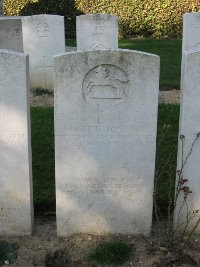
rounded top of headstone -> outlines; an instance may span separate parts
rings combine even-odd
[[[59,18],[63,20],[64,18],[64,16],[51,14],[35,14],[37,15],[26,16],[20,17],[23,18],[25,20],[34,20],[40,18],[50,18],[48,19],[54,18],[59,19]]]
[[[200,11],[198,12],[192,12],[186,13],[182,16],[185,18],[186,17],[192,17],[199,18],[200,20]]]
[[[94,14],[89,14],[81,15],[76,17],[76,20],[88,20],[92,21],[105,20],[118,20],[118,16],[113,15],[109,14],[104,14],[96,13]]]

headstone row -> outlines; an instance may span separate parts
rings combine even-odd
[[[154,174],[156,143],[157,114],[159,82],[159,57],[154,55],[135,51],[116,49],[105,49],[107,45],[103,41],[103,27],[101,23],[96,29],[99,35],[100,44],[105,46],[99,50],[93,37],[88,39],[88,44],[76,52],[57,55],[54,60],[55,114],[55,156],[56,180],[57,232],[62,237],[76,232],[99,234],[111,233],[134,234],[142,233],[147,235],[150,231],[152,218]],[[33,213],[31,166],[30,119],[28,100],[29,67],[28,56],[22,53],[0,50],[0,153],[1,157],[0,166],[0,235],[20,235],[31,234]],[[182,140],[179,144],[178,161],[178,169],[182,170],[184,178],[188,179],[193,192],[188,204],[190,210],[197,210],[200,206],[199,188],[199,141],[194,143],[200,132],[199,104],[200,92],[199,86],[200,82],[199,74],[200,68],[200,51],[198,47],[198,40],[194,41],[190,51],[190,40],[183,39],[183,48],[182,79],[181,85],[182,91],[180,125],[180,135],[184,136],[184,153],[182,153]],[[44,15],[41,22],[36,16],[23,18],[21,30],[32,36],[36,35],[45,39],[44,43],[51,38],[52,29],[54,25],[50,18]],[[187,19],[192,20],[189,16],[195,16],[195,25],[198,24],[199,13],[193,13],[184,17],[184,38],[187,27]],[[184,222],[186,212],[184,208],[177,211],[177,216],[180,221]],[[39,45],[38,40],[26,38],[34,52],[34,45]],[[44,56],[43,61],[46,68],[53,68]],[[105,21],[106,29],[110,30],[108,24],[113,20],[106,17]],[[42,54],[46,53],[45,48],[41,46]],[[16,18],[10,18],[12,24]],[[178,208],[182,207],[179,200]],[[86,19],[92,20],[89,15]],[[30,25],[33,19],[34,23]]]
[[[59,55],[55,59],[54,67],[55,101],[55,132],[56,176],[57,208],[57,223],[58,235],[62,236],[77,232],[108,233],[142,233],[146,234],[150,232],[152,217],[152,200],[156,142],[157,109],[159,80],[159,56],[133,51],[116,49],[108,50],[96,50],[97,47],[91,50],[81,51]],[[31,157],[29,119],[29,110],[27,98],[28,70],[28,57],[23,54],[1,50],[0,54],[1,62],[0,92],[1,100],[1,151],[3,160],[1,164],[1,213],[0,234],[31,234],[33,213],[32,204]],[[42,38],[48,38],[50,29],[39,22],[33,25],[33,29],[29,26],[25,27],[31,18],[22,18],[22,32],[29,32],[30,36],[34,36],[34,30]],[[26,39],[30,46],[38,45],[35,40]],[[13,24],[14,18],[10,19]],[[38,25],[37,31],[35,25]]]
[[[65,48],[64,23],[64,17],[53,15],[33,15],[35,16],[19,17],[0,17],[0,49],[6,49],[29,54],[30,60],[30,84],[31,88],[43,88],[53,90],[53,56],[64,53],[69,50],[75,50],[68,47]],[[118,24],[117,17],[110,15],[93,14],[91,15],[85,15],[77,17],[77,50],[98,49],[113,49],[118,48]]]
[[[30,84],[31,88],[43,88],[53,90],[53,57],[58,54],[64,53],[65,51],[64,21],[64,17],[55,15],[33,15],[35,16],[19,17],[0,17],[0,49],[7,49],[19,52],[23,52],[29,54],[30,76]]]

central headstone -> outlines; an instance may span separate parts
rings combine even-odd
[[[22,17],[22,24],[23,38],[24,52],[30,55],[30,78],[31,88],[43,88],[53,90],[53,57],[58,54],[64,53],[65,51],[64,21],[64,17],[55,15],[36,15],[32,16]]]
[[[0,50],[0,160],[0,236],[9,235],[30,235],[32,232],[33,209],[32,196],[32,184],[31,157],[30,120],[28,98],[29,86],[28,71],[28,56],[23,54],[4,50]]]
[[[76,28],[77,46],[77,50],[101,49],[117,49],[118,47],[118,17],[116,16],[105,14],[88,14],[90,15],[85,15],[77,16],[76,19]]]
[[[55,57],[55,146],[56,168],[57,222],[57,231],[59,236],[64,236],[76,233],[92,233],[96,234],[117,233],[149,234],[151,228],[152,218],[152,200],[154,180],[154,173],[156,142],[157,115],[159,80],[159,57],[150,54],[126,50],[96,50],[90,51],[69,53]]]

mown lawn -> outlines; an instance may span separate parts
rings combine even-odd
[[[181,59],[181,54],[182,40],[165,40],[143,39],[131,39],[133,40],[128,39],[124,39],[119,41],[119,47],[125,49],[130,49],[142,51],[159,55],[161,60],[160,83],[161,88],[179,88],[180,84]],[[71,46],[76,46],[75,40],[66,40],[66,45]]]

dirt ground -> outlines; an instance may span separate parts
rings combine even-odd
[[[160,91],[159,94],[159,103],[163,103],[167,104],[171,103],[172,104],[176,104],[180,103],[180,90],[173,89],[173,90]],[[32,91],[31,93],[30,99],[31,105],[32,106],[38,106],[49,107],[53,106],[54,100],[53,96],[49,94],[45,94],[37,96],[36,97]]]
[[[150,237],[128,235],[124,236],[118,235],[100,236],[96,236],[85,234],[79,234],[73,235],[67,238],[59,238],[56,234],[56,225],[55,214],[52,216],[41,216],[35,218],[34,232],[31,237],[14,237],[0,238],[0,240],[5,240],[9,242],[16,242],[19,244],[18,259],[10,266],[27,267],[37,266],[41,267],[45,266],[60,267],[68,266],[73,267],[102,267],[107,265],[99,265],[95,263],[89,262],[88,257],[89,253],[99,244],[105,241],[113,240],[122,241],[128,244],[131,249],[131,254],[129,260],[124,264],[119,266],[124,267],[132,266],[139,267],[161,266],[164,267],[163,260],[171,257],[169,252],[167,252],[159,245],[158,238],[158,230],[155,224],[152,233]],[[197,264],[195,265],[200,267],[200,237],[193,240],[194,247],[191,251],[187,252],[187,259],[185,264],[176,263],[170,260],[170,264],[165,266],[179,266],[186,267],[193,266],[192,262]],[[180,101],[180,90],[171,90],[169,91],[160,91],[159,99],[159,103],[169,103],[178,104]],[[36,96],[31,92],[31,106],[42,106],[44,107],[53,106],[53,96],[48,94]],[[4,267],[9,265],[9,262],[5,262]]]
[[[178,263],[178,265],[168,251],[167,253],[164,248],[159,246],[158,237],[158,233],[156,225],[154,225],[152,233],[148,238],[141,235],[134,236],[130,235],[119,235],[97,236],[86,234],[78,234],[70,236],[71,237],[61,238],[56,236],[56,224],[54,216],[35,217],[35,224],[33,236],[29,237],[14,237],[0,238],[0,240],[5,240],[9,242],[17,242],[19,245],[18,257],[14,264],[10,264],[10,266],[27,267],[37,266],[40,267],[46,266],[59,267],[104,267],[108,265],[101,265],[89,261],[88,256],[97,245],[105,241],[122,241],[129,245],[131,251],[129,259],[120,267],[128,267],[133,266],[138,267],[163,266],[175,266],[179,267],[200,266],[200,254],[200,240],[195,237],[192,241],[195,245],[189,253],[194,253],[188,257],[188,252],[184,264]],[[170,257],[170,264],[166,265],[162,264]],[[5,267],[8,266],[8,261],[7,263],[1,266]],[[196,261],[196,266],[192,263]],[[115,267],[115,265],[109,265],[109,266]]]

